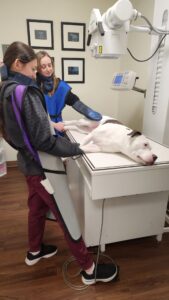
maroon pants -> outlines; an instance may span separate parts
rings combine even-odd
[[[40,249],[43,239],[44,230],[45,228],[46,214],[50,209],[57,220],[63,231],[66,240],[71,251],[73,255],[77,260],[80,266],[85,270],[91,267],[93,263],[93,259],[88,251],[82,238],[77,241],[73,240],[70,235],[62,220],[62,218],[58,210],[55,202],[52,196],[45,190],[40,181],[44,179],[42,176],[26,176],[26,178],[29,190],[28,205],[29,209],[28,220],[28,229],[29,247],[29,251],[34,252],[38,251]]]

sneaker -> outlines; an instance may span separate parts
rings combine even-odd
[[[119,270],[118,266],[112,263],[110,264],[98,264],[97,267],[97,271],[95,275],[95,270],[94,268],[93,274],[90,275],[88,274],[84,271],[81,272],[82,278],[82,282],[87,285],[91,285],[96,283],[97,282],[109,282],[114,280],[117,279],[119,271]]]
[[[27,255],[25,259],[25,263],[29,266],[31,266],[37,263],[40,259],[44,258],[48,258],[56,254],[58,249],[57,248],[56,246],[50,245],[46,245],[42,244],[41,249],[41,250],[38,254],[34,255],[29,252],[27,252]]]

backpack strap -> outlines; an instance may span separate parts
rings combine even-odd
[[[27,88],[27,86],[23,85],[17,85],[13,91],[13,92],[11,95],[12,104],[13,108],[16,118],[18,124],[22,133],[25,145],[35,160],[40,164],[40,162],[38,154],[36,150],[34,149],[29,140],[28,135],[26,131],[25,125],[22,118],[22,105],[23,101]]]
[[[3,100],[6,88],[8,88],[8,87],[13,85],[14,89],[17,84],[17,82],[13,81],[4,81],[0,83],[0,111],[1,125],[2,135],[3,137],[7,142],[12,147],[17,150],[16,146],[11,142],[8,136],[3,128],[2,124],[4,120],[3,109]]]
[[[15,81],[9,81],[5,82],[6,81],[2,82],[1,81],[0,90],[0,101],[2,101],[2,99],[3,99],[6,88],[8,88],[8,87],[13,85],[15,89],[15,87],[16,87],[18,83]]]

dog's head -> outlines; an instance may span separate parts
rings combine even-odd
[[[130,147],[131,158],[132,158],[137,162],[142,164],[143,165],[153,165],[157,158],[157,156],[153,153],[149,142],[147,138],[139,132],[137,132],[133,131],[131,135]]]

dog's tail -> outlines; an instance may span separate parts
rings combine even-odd
[[[92,132],[88,134],[84,137],[84,138],[81,143],[82,146],[87,144],[91,142],[92,140]]]

